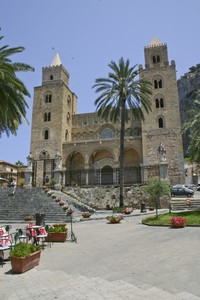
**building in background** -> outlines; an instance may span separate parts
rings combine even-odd
[[[0,161],[0,172],[1,184],[8,185],[14,180],[16,181],[17,185],[20,185],[20,182],[25,179],[25,173],[27,166],[22,166],[24,165],[18,166],[17,165],[1,160]]]

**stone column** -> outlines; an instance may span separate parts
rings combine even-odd
[[[160,179],[163,180],[167,180],[168,178],[168,164],[165,162],[160,162]]]
[[[24,177],[25,181],[25,186],[31,188],[32,186],[32,168],[30,169],[31,168],[27,168],[25,172],[25,179]]]
[[[55,181],[56,179],[57,184],[63,185],[62,184],[62,170],[58,169],[54,170],[53,171]]]
[[[33,172],[32,168],[33,170],[33,157],[31,151],[29,155],[28,155],[26,159],[27,159],[27,165],[28,165],[26,170],[25,173],[25,185],[26,187],[30,187],[31,189],[32,185],[32,180]]]

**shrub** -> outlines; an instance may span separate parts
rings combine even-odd
[[[30,256],[30,254],[40,250],[41,249],[39,245],[35,246],[34,245],[23,242],[21,242],[15,245],[13,250],[10,251],[10,257],[25,257]]]
[[[49,228],[49,232],[57,233],[62,232],[67,232],[68,230],[69,229],[65,226],[54,226],[56,227],[52,226]]]

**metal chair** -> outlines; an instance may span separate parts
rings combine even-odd
[[[4,256],[4,252],[10,250],[8,251],[12,250],[12,249],[16,243],[16,238],[17,240],[16,233],[12,234],[13,233],[10,233],[3,236],[0,236],[0,243],[1,241],[0,248],[0,265],[3,266],[5,260]]]
[[[45,244],[45,238],[49,237],[48,236],[48,228],[49,228],[46,224],[45,228],[42,228],[45,230],[46,234],[41,233],[40,229],[37,230],[37,237],[36,238],[39,243],[40,239],[42,242],[42,248],[44,251],[44,245],[45,247],[44,242]],[[48,242],[50,245],[51,248],[51,244]]]

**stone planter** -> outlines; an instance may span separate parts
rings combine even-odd
[[[91,214],[92,213],[87,212],[83,212],[82,215],[83,218],[90,218]]]
[[[51,225],[54,227],[58,227],[63,226],[61,227],[66,227],[67,224],[65,223],[59,223]]]
[[[67,237],[67,232],[49,232],[48,237],[45,238],[45,242],[65,242]]]
[[[109,223],[114,224],[120,223],[122,221],[120,220],[111,220],[113,221],[109,221]]]
[[[38,265],[40,260],[41,250],[40,250],[33,253],[26,257],[18,257],[20,258],[14,257],[10,257],[11,264],[13,272],[19,274],[23,273],[33,268]]]

